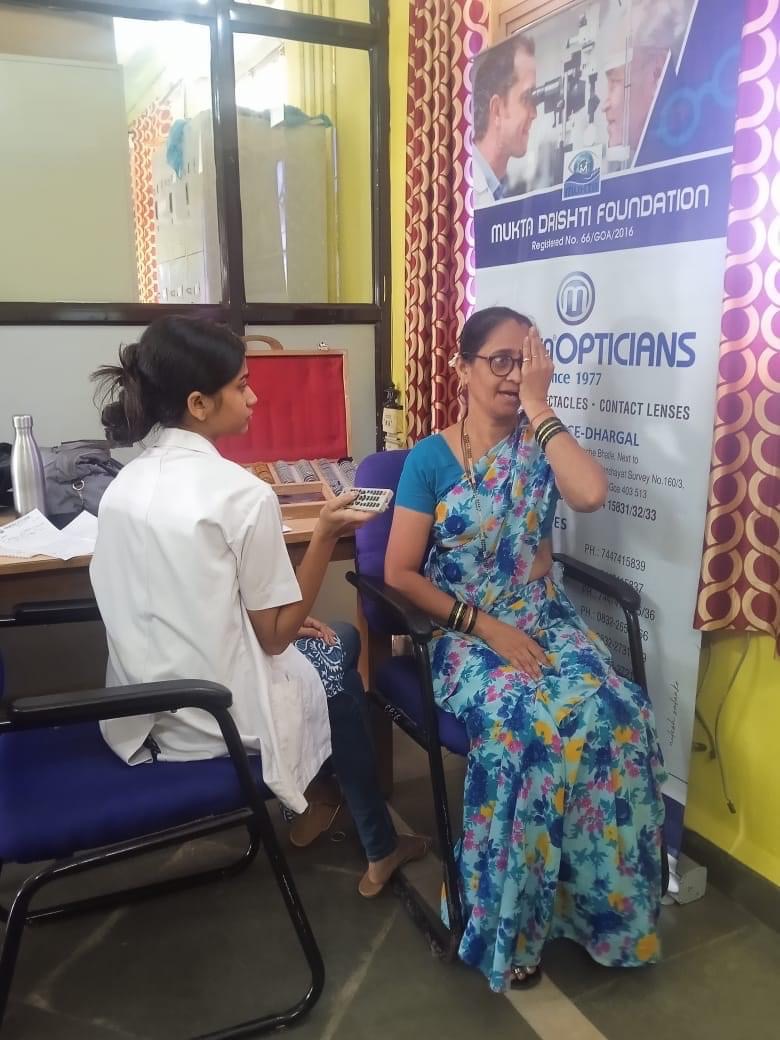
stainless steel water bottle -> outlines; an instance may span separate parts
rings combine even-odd
[[[44,469],[40,452],[32,431],[33,421],[31,415],[18,415],[13,417],[15,437],[11,455],[11,478],[15,510],[19,515],[23,515],[37,508],[41,513],[46,514]]]

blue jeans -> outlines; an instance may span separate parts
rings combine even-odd
[[[368,722],[364,689],[357,667],[360,651],[360,636],[355,627],[348,623],[338,622],[332,625],[343,646],[344,684],[343,692],[327,699],[330,718],[333,768],[356,826],[360,840],[369,861],[376,861],[390,855],[397,846],[397,835],[380,789],[373,746]]]

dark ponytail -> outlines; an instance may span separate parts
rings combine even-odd
[[[171,315],[160,318],[150,324],[138,342],[120,347],[118,365],[105,365],[95,371],[91,378],[99,384],[94,398],[101,408],[101,420],[109,440],[117,444],[132,444],[142,439],[157,425],[170,426],[181,422],[187,408],[187,400],[194,391],[213,396],[237,376],[244,361],[245,347],[240,338],[226,328],[204,320]]]
[[[494,330],[501,324],[509,320],[515,321],[519,324],[531,326],[532,322],[529,318],[513,309],[505,306],[494,306],[478,311],[471,315],[464,325],[460,338],[460,354],[468,360],[474,357],[479,351]]]

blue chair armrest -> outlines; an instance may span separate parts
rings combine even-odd
[[[248,805],[256,812],[265,812],[262,793],[254,776],[235,722],[229,710],[232,703],[232,693],[224,686],[205,680],[173,680],[90,691],[22,697],[0,706],[0,731],[44,728],[155,713],[193,707],[207,711],[217,721]],[[275,852],[268,852],[272,860],[277,858]]]
[[[200,708],[219,718],[232,704],[232,695],[224,686],[204,680],[174,680],[89,691],[60,693],[37,696],[24,696],[8,702],[5,708],[5,716],[14,729],[35,728],[172,711],[187,707]]]
[[[555,553],[553,559],[562,565],[566,576],[573,579],[590,588],[602,593],[614,600],[626,611],[632,613],[638,612],[641,604],[640,593],[625,581],[611,574],[589,564],[583,563],[568,555]]]
[[[102,620],[95,599],[84,599],[55,601],[45,601],[17,604],[10,615],[0,617],[0,627],[21,627]]]
[[[349,571],[346,576],[347,580],[360,592],[379,602],[391,617],[397,634],[409,635],[416,644],[427,644],[432,638],[435,626],[431,619],[400,592],[379,579]]]

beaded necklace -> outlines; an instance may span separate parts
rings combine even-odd
[[[466,471],[466,475],[473,492],[478,515],[482,556],[487,556],[487,545],[482,510],[476,480],[470,439],[465,427],[465,417],[461,423],[461,445]]]

